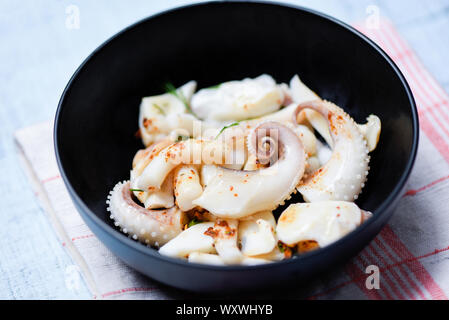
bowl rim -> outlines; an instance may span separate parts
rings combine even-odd
[[[80,207],[78,211],[83,216],[87,217],[103,231],[116,240],[144,255],[183,267],[195,268],[200,270],[237,272],[276,268],[308,259],[320,255],[326,255],[344,243],[356,238],[385,213],[388,207],[392,205],[401,194],[409,177],[415,161],[418,147],[419,135],[419,124],[417,108],[412,92],[404,76],[398,67],[383,49],[365,35],[348,24],[336,18],[316,10],[297,5],[281,3],[274,1],[246,0],[248,1],[227,0],[225,1],[210,1],[179,6],[156,13],[135,22],[116,33],[106,40],[87,56],[71,77],[63,91],[55,114],[53,134],[56,159],[61,176],[73,201]],[[98,217],[84,202],[78,195],[67,177],[60,157],[58,133],[60,128],[59,123],[64,103],[73,83],[87,63],[101,50],[124,33],[160,16],[167,15],[190,8],[220,5],[268,5],[287,8],[300,11],[334,23],[357,36],[379,54],[387,62],[401,82],[408,98],[412,116],[413,129],[413,141],[410,155],[404,170],[398,182],[391,193],[387,196],[373,213],[373,217],[340,239],[322,248],[303,254],[292,259],[281,260],[270,263],[250,266],[236,265],[221,266],[204,264],[192,263],[179,258],[175,258],[162,255],[155,250],[127,237]]]

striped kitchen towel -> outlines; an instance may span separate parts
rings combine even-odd
[[[390,21],[382,19],[378,28],[368,28],[363,23],[355,27],[379,45],[394,60],[405,76],[412,90],[417,103],[419,116],[421,133],[417,159],[413,172],[407,186],[407,190],[390,222],[372,242],[356,257],[345,266],[345,280],[320,292],[315,293],[309,298],[338,298],[343,297],[352,298],[344,293],[356,289],[357,293],[353,298],[383,299],[447,299],[449,292],[449,210],[447,203],[449,199],[449,96],[428,72],[408,45],[401,37]],[[367,274],[365,272],[368,265],[378,266],[380,271],[380,290],[368,289],[366,285]]]
[[[382,20],[377,29],[369,29],[362,25],[356,27],[376,42],[393,58],[408,80],[418,104],[421,132],[419,149],[415,167],[407,186],[407,191],[400,202],[397,211],[386,227],[359,255],[347,263],[345,267],[330,272],[305,287],[283,293],[284,297],[315,299],[446,299],[449,295],[449,208],[447,204],[449,198],[449,97],[427,71],[390,22]],[[16,134],[16,140],[29,175],[35,186],[36,193],[54,226],[61,241],[81,272],[92,293],[92,298],[145,299],[192,298],[188,294],[171,290],[156,283],[129,268],[103,246],[85,225],[72,204],[58,171],[54,155],[52,139],[52,123],[48,122],[20,130]],[[367,266],[378,266],[380,275],[380,289],[367,287]]]

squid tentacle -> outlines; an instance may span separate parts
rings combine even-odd
[[[315,100],[298,105],[293,115],[294,120],[303,109],[312,109],[318,112],[326,119],[333,142],[333,152],[329,161],[323,166],[298,185],[297,190],[303,195],[304,199],[308,202],[331,200],[352,201],[357,199],[363,188],[366,182],[369,169],[370,156],[369,158],[367,143],[357,125],[351,117],[340,108],[334,104],[327,101]]]
[[[169,209],[157,210],[146,209],[137,204],[132,197],[129,181],[118,182],[108,196],[107,205],[107,209],[111,214],[110,216],[114,221],[115,226],[120,227],[124,233],[136,240],[140,240],[148,245],[157,247],[164,244],[178,235],[182,231],[183,227],[187,221],[185,214],[175,206]]]
[[[204,188],[202,195],[192,202],[221,218],[241,218],[265,210],[271,211],[289,199],[303,175],[305,168],[305,153],[302,143],[293,131],[280,123],[270,121],[259,124],[248,137],[248,148],[251,153],[255,153],[261,162],[270,162],[271,166],[252,171],[235,170],[212,165],[205,165],[202,169]]]

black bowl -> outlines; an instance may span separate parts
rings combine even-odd
[[[412,94],[403,76],[388,56],[375,44],[352,28],[335,19],[307,9],[269,3],[243,2],[212,2],[174,9],[143,20],[127,28],[110,39],[91,54],[75,73],[62,95],[55,121],[55,148],[61,174],[77,209],[94,234],[113,252],[131,267],[163,283],[183,289],[206,292],[230,291],[299,283],[348,259],[360,251],[381,229],[392,214],[414,163],[418,139],[418,117]],[[105,201],[109,191],[120,180],[128,179],[133,154],[143,145],[133,136],[137,129],[139,104],[142,97],[161,93],[163,84],[168,80],[178,86],[192,79],[197,80],[201,88],[225,81],[257,76],[263,73],[271,74],[278,82],[286,82],[295,74],[299,74],[303,81],[321,96],[341,106],[361,123],[372,112],[382,119],[382,132],[379,146],[373,154],[368,184],[357,203],[363,209],[373,211],[374,217],[344,238],[322,249],[285,261],[259,266],[233,266],[225,267],[191,264],[181,260],[162,256],[156,251],[130,239],[115,229],[106,210]]]

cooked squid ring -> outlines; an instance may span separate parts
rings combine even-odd
[[[210,236],[214,241],[214,246],[218,254],[222,260],[226,264],[237,264],[241,262],[244,257],[238,246],[237,239],[238,241],[238,227],[239,221],[234,219],[229,219],[225,220],[217,220],[214,225],[215,226],[209,228],[205,233],[205,234]]]
[[[264,254],[268,254],[273,251],[277,243],[275,231],[276,225],[276,221],[271,211],[265,211],[243,219],[239,221],[239,239],[242,253],[247,256],[256,256]]]
[[[304,252],[317,247],[324,247],[336,241],[355,229],[361,224],[371,217],[372,213],[360,209],[357,205],[352,202],[338,201],[321,201],[312,203],[300,203],[292,204],[280,215],[276,229],[279,240],[290,246],[300,245],[299,252]]]
[[[203,191],[203,189],[200,183],[200,178],[197,166],[191,165],[181,165],[175,170],[174,189],[175,187],[176,205],[183,211],[187,211],[192,209],[196,206],[191,202],[200,196]]]

